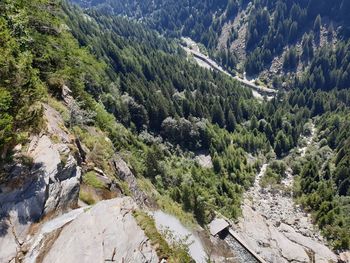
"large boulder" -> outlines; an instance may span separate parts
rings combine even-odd
[[[242,206],[242,212],[243,216],[235,228],[241,238],[257,253],[268,262],[279,262],[283,263],[294,262],[311,262],[310,256],[313,254],[315,261],[320,263],[337,262],[337,256],[326,246],[321,242],[308,237],[306,237],[299,233],[292,227],[284,223],[280,223],[275,225],[268,219],[262,216],[259,212],[254,210],[251,206],[246,204]]]
[[[41,255],[42,262],[54,263],[58,262],[72,263],[79,262],[83,263],[94,262],[145,262],[154,263],[159,262],[156,252],[142,230],[137,224],[132,213],[137,207],[136,203],[129,197],[101,201],[90,209],[78,210],[77,216],[71,222],[62,227],[58,236],[55,240],[45,243],[51,245],[48,247],[42,246],[40,251],[30,252],[24,262],[35,262],[37,258],[32,255]],[[62,221],[58,218],[53,222],[45,223],[50,226],[52,231],[56,230],[52,225],[62,226],[62,222],[66,223],[67,217],[62,217]],[[44,224],[43,229],[48,228]]]

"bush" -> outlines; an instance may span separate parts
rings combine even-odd
[[[79,193],[79,199],[86,203],[86,204],[91,205],[95,204],[96,202],[96,201],[91,193],[84,191],[81,189]]]
[[[167,259],[167,262],[174,263],[180,263],[193,262],[186,249],[176,244],[169,245],[164,238],[158,231],[155,224],[154,219],[144,212],[139,210],[133,212],[133,215],[136,220],[138,224],[145,233],[147,237],[151,240],[152,246],[156,248],[157,255],[161,259]]]
[[[285,175],[286,168],[286,164],[282,161],[273,161],[267,168],[267,169],[262,179],[261,180],[261,185],[262,187],[273,186],[281,183],[282,179]]]
[[[105,184],[98,179],[95,172],[91,171],[87,173],[83,176],[83,182],[87,185],[94,187],[94,188],[103,189],[105,188]]]

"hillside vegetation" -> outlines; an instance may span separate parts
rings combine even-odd
[[[350,23],[348,15],[350,11],[350,4],[345,0],[327,1],[305,0],[263,0],[247,1],[243,0],[207,1],[176,1],[170,0],[156,1],[146,1],[124,0],[120,1],[108,0],[91,1],[73,0],[85,7],[93,7],[107,14],[125,15],[141,22],[153,29],[172,37],[187,36],[198,42],[202,43],[213,57],[229,70],[245,72],[249,75],[260,75],[268,84],[281,89],[282,82],[286,82],[284,86],[293,87],[301,87],[306,86],[317,89],[347,88],[348,78],[349,52],[347,47],[350,34]],[[243,50],[236,50],[236,46],[243,47]],[[239,51],[246,54],[243,58]],[[273,77],[277,79],[272,82]]]
[[[142,7],[130,1],[130,9],[124,9],[123,1],[114,1],[116,12],[122,8],[131,17],[144,20],[160,32],[154,31],[137,22],[106,13],[103,7],[84,11],[64,1],[60,3],[48,0],[20,1],[5,0],[0,3],[0,52],[7,55],[0,57],[0,137],[1,167],[13,157],[11,151],[16,144],[28,142],[28,135],[41,132],[43,104],[52,99],[60,102],[64,87],[69,87],[77,103],[69,111],[67,125],[76,136],[95,144],[93,161],[100,169],[104,167],[113,153],[122,155],[139,179],[148,178],[162,196],[170,199],[185,211],[192,213],[200,225],[210,222],[216,210],[233,219],[239,217],[243,192],[251,186],[262,161],[269,158],[282,158],[298,145],[300,136],[307,131],[305,125],[311,118],[315,119],[323,146],[330,148],[332,153],[326,166],[318,165],[323,159],[310,159],[295,165],[295,173],[300,175],[300,183],[296,193],[304,207],[313,213],[315,220],[335,247],[341,249],[349,248],[350,191],[349,164],[350,160],[349,121],[350,92],[345,86],[338,90],[325,79],[323,88],[310,82],[317,77],[298,80],[291,92],[282,92],[270,101],[259,102],[253,98],[251,91],[226,75],[203,69],[188,60],[177,42],[159,34],[168,31],[175,35],[184,34],[213,47],[222,19],[231,19],[239,9],[245,6],[245,2],[210,1],[198,2],[190,11],[179,14],[168,13],[170,17],[165,19],[163,12],[145,12],[148,10],[179,10],[165,3],[156,8],[143,1]],[[324,60],[316,52],[312,61],[316,71],[320,71],[317,63],[328,65],[323,74],[332,74],[337,83],[347,67],[347,45],[339,41],[339,50]],[[273,10],[290,10],[283,1],[255,1],[258,16],[270,16],[265,7],[278,17],[288,17]],[[270,49],[267,35],[275,33],[279,26],[270,25],[257,35],[250,49],[257,50],[258,41],[267,41],[263,46],[265,51],[279,52],[277,48]],[[213,168],[202,167],[194,158],[201,153],[211,156]],[[90,185],[98,187],[92,174],[88,174],[85,179]],[[105,135],[98,137],[88,133],[94,128]],[[184,20],[193,32],[182,32]],[[209,31],[208,42],[198,37]],[[175,25],[157,24],[158,18]],[[302,15],[308,7],[300,4]],[[192,18],[199,25],[191,25]],[[108,137],[111,143],[106,143],[104,136]],[[314,74],[310,66],[309,75]]]

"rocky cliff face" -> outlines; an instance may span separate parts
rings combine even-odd
[[[117,155],[113,160],[112,162],[116,173],[119,178],[127,183],[129,189],[134,199],[138,205],[143,206],[151,206],[150,201],[147,196],[143,191],[139,189],[136,178],[126,163],[121,157]]]
[[[159,262],[158,258],[155,250],[133,217],[132,213],[139,205],[143,206],[148,202],[146,194],[139,190],[136,179],[128,166],[120,156],[116,155],[112,162],[117,177],[126,182],[134,199],[127,197],[101,201],[96,206],[78,208],[78,201],[81,179],[82,169],[79,164],[84,160],[80,148],[84,147],[65,127],[64,122],[59,112],[48,105],[44,105],[44,114],[47,126],[40,134],[31,137],[28,144],[15,146],[14,161],[3,168],[6,176],[0,183],[0,262],[103,262],[107,261],[116,262]],[[107,185],[114,185],[111,179],[106,176],[103,171],[95,167],[96,179]]]
[[[63,121],[58,112],[46,105],[45,108],[45,115],[47,123],[47,130],[39,135],[34,136],[30,139],[30,143],[26,150],[22,149],[22,146],[17,146],[15,155],[17,159],[5,168],[7,176],[4,181],[0,186],[0,262],[11,262],[17,257],[21,257],[22,247],[30,230],[30,226],[41,219],[45,216],[51,216],[59,214],[77,205],[79,190],[81,171],[73,154],[70,135],[64,128]],[[22,160],[25,158],[29,163],[25,164]]]
[[[38,262],[46,262],[50,263],[59,262],[116,262],[159,262],[155,249],[151,245],[149,240],[141,229],[137,224],[132,214],[137,207],[136,203],[129,197],[125,197],[100,202],[91,208],[80,208],[57,218],[42,225],[35,235],[30,238],[31,246],[28,253],[24,259],[25,263]]]

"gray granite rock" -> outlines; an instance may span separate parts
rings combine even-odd
[[[139,189],[136,178],[126,163],[121,157],[117,155],[114,159],[113,163],[116,173],[119,178],[127,183],[130,190],[134,199],[137,203],[138,205],[142,206],[149,203],[147,196],[143,191]]]
[[[42,262],[52,263],[59,262],[72,263],[79,262],[83,263],[94,262],[104,262],[108,261],[113,262],[159,262],[156,252],[142,230],[137,224],[131,212],[138,207],[136,204],[129,196],[124,198],[119,198],[106,201],[102,201],[90,209],[87,209],[69,224],[64,226],[58,237],[52,244]]]
[[[32,159],[32,167],[22,165],[20,162],[16,162],[7,170],[8,174],[7,178],[0,186],[0,251],[6,251],[6,253],[0,253],[0,262],[7,262],[16,256],[21,251],[21,247],[27,237],[31,224],[38,221],[46,215],[60,214],[77,205],[79,191],[81,172],[74,157],[71,154],[68,146],[69,134],[60,127],[63,127],[63,122],[56,111],[46,105],[45,108],[45,114],[48,124],[48,133],[32,137],[26,155]],[[51,132],[56,132],[53,134],[57,136],[61,143],[54,143],[50,138]],[[66,161],[62,161],[62,156],[67,156]]]

